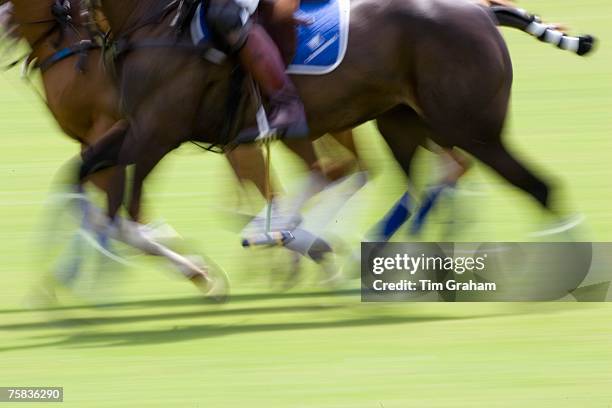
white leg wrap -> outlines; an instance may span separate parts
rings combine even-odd
[[[290,231],[297,227],[301,222],[300,212],[305,203],[318,193],[323,190],[328,183],[324,177],[316,173],[311,173],[305,183],[304,187],[300,189],[300,193],[293,199],[284,198],[272,200],[272,213],[270,226],[271,231],[278,231],[285,230]],[[256,217],[243,229],[242,233],[243,237],[246,237],[265,232],[266,220],[268,209],[267,203]]]
[[[308,213],[308,218],[301,224],[306,228],[317,233],[324,233],[326,228],[334,219],[337,214],[351,198],[355,194],[367,183],[367,172],[360,172],[341,179],[328,186],[322,193],[318,204],[313,207]]]

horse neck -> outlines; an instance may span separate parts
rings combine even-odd
[[[110,27],[117,37],[123,32],[135,26],[144,19],[151,15],[152,12],[168,4],[169,0],[101,0],[101,5],[102,11],[106,18]]]
[[[55,0],[13,0],[13,8],[14,20],[19,26],[19,32],[21,37],[27,41],[32,48],[32,56],[42,60],[56,52],[58,47],[64,47],[73,44],[76,40],[76,33],[72,30],[66,31],[62,41],[58,45],[54,42],[59,36],[59,30],[55,31],[51,33],[52,28],[57,24],[53,17],[51,8]],[[78,5],[73,1],[72,11],[73,23],[82,35],[85,31],[81,24]]]

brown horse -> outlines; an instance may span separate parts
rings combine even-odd
[[[382,133],[399,161],[406,166],[427,133],[438,145],[448,148],[459,147],[487,164],[508,181],[529,194],[546,209],[550,209],[550,188],[507,151],[501,137],[507,110],[512,78],[512,66],[506,45],[497,31],[492,13],[467,1],[449,1],[437,0],[429,2],[390,0],[383,4],[372,0],[359,0],[351,3],[350,41],[344,62],[332,73],[321,76],[293,76],[304,101],[314,139],[326,133],[353,127],[375,118]],[[129,44],[130,52],[119,55],[117,65],[120,76],[120,89],[126,111],[132,126],[119,156],[120,166],[136,163],[136,175],[130,214],[137,219],[139,184],[164,155],[187,140],[216,141],[224,126],[225,114],[222,101],[226,101],[232,62],[216,65],[202,60],[197,53],[186,52],[184,47],[171,48],[170,44],[184,44],[191,40],[184,36],[177,41],[175,29],[170,24],[174,17],[173,9],[168,3],[154,0],[102,0],[102,6],[117,39],[124,45]],[[121,204],[125,181],[119,172],[109,215],[113,217]],[[311,150],[307,140],[292,141],[291,145]],[[315,172],[316,157],[313,153],[304,155]],[[252,108],[244,117],[254,117]],[[260,35],[257,27],[250,35]]]
[[[586,55],[592,48],[592,38],[588,36],[578,37],[572,37],[565,34],[567,29],[558,24],[542,24],[538,17],[516,8],[513,2],[502,0],[483,0],[478,2],[494,11],[499,26],[506,26],[521,30],[537,37],[544,42],[551,42],[563,48],[562,44],[567,44],[571,42],[578,45],[576,49],[566,48],[580,55]],[[456,149],[434,149],[440,155],[444,171],[439,180],[425,193],[419,206],[416,211],[411,230],[413,234],[418,233],[428,214],[434,207],[441,192],[447,188],[455,186],[458,181],[467,171],[471,163],[468,158]],[[331,176],[335,179],[346,176],[349,169],[360,171],[367,170],[367,166],[361,159],[355,143],[352,131],[349,130],[332,136],[353,156],[340,162],[327,160],[324,166],[327,176]],[[280,11],[271,13],[278,19],[291,20],[298,7],[299,2],[292,0],[284,1],[278,0],[275,4]],[[392,228],[384,227],[385,234],[376,239],[388,239],[388,235],[393,230],[397,230],[401,223]],[[251,166],[253,170],[263,173],[261,167]],[[398,221],[398,216],[391,216],[384,219],[392,218],[394,222]],[[399,202],[392,208],[398,208]],[[409,217],[410,211],[404,213]],[[559,42],[558,38],[565,38]],[[546,31],[540,31],[545,27]],[[397,210],[404,212],[401,208]],[[286,53],[290,54],[291,50]]]
[[[26,60],[27,65],[33,65],[41,70],[47,106],[64,132],[73,139],[79,142],[84,152],[101,139],[107,143],[122,142],[128,123],[122,119],[119,107],[119,95],[111,75],[105,69],[102,63],[102,49],[96,42],[95,34],[86,18],[77,5],[67,8],[64,3],[46,0],[38,3],[16,0],[5,4],[2,16],[3,24],[14,39],[24,38],[32,49]],[[181,258],[178,254],[163,253],[158,250],[157,255],[169,255],[181,272],[198,286],[206,290],[206,280],[200,266]],[[107,170],[91,174],[90,180],[101,189],[106,190],[111,173]],[[248,174],[235,170],[240,177],[249,178]]]
[[[108,75],[99,64],[101,52],[83,23],[77,9],[57,18],[49,14],[53,2],[47,1],[43,9],[31,2],[17,1],[12,4],[11,17],[5,22],[13,25],[13,31],[29,43],[31,51],[27,62],[36,61],[36,66],[42,68],[41,72],[47,105],[63,132],[80,143],[83,148],[93,145],[108,133],[123,135],[126,128],[126,122],[122,120],[117,102],[119,97],[116,87]],[[53,62],[52,59],[60,49],[67,50],[71,49],[70,55]],[[104,188],[107,175],[99,174],[93,180],[99,187]]]

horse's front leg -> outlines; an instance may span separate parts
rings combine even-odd
[[[77,177],[77,183],[80,187],[86,181],[102,171],[110,168],[117,164],[119,156],[121,151],[122,145],[129,127],[127,121],[121,120],[112,125],[104,135],[99,138],[99,140],[83,151],[81,155],[82,161]]]
[[[130,220],[122,220],[117,217],[117,203],[122,201],[118,197],[123,197],[122,190],[125,184],[125,175],[118,175],[122,178],[115,180],[113,197],[115,205],[109,213],[113,222],[112,227],[114,238],[142,251],[147,254],[162,257],[171,262],[185,278],[189,279],[200,290],[208,296],[217,300],[222,300],[226,297],[228,284],[226,275],[219,267],[206,263],[198,256],[184,255],[171,247],[167,242],[167,236],[160,237],[158,230],[140,222],[143,186],[147,177],[166,154],[171,151],[173,147],[156,143],[155,133],[151,133],[144,140],[136,137],[129,138],[124,144],[119,162],[121,167],[131,163],[135,164],[127,208]],[[171,238],[178,238],[177,234]]]
[[[295,214],[299,213],[305,203],[328,186],[330,182],[325,173],[322,164],[317,155],[311,140],[304,138],[299,139],[285,139],[284,143],[296,156],[300,158],[307,167],[309,171],[309,176],[308,181],[305,187],[291,204],[288,211]]]
[[[261,148],[256,145],[240,145],[235,149],[228,152],[226,156],[241,186],[248,181],[252,182],[256,187],[262,196],[269,202],[282,191],[275,174],[269,174],[269,180],[265,173],[265,159]]]
[[[339,178],[335,177],[333,182],[328,178],[321,160],[316,154],[312,143],[306,139],[289,139],[284,142],[305,163],[309,170],[308,180],[297,196],[284,206],[292,217],[296,219],[299,217],[300,221],[292,232],[296,239],[286,244],[287,248],[307,256],[323,266],[327,275],[327,282],[335,282],[339,276],[339,271],[333,262],[325,262],[333,252],[332,245],[318,234],[324,234],[329,224],[344,205],[365,183],[365,179],[360,177],[352,178],[348,173],[343,177]],[[309,220],[302,220],[299,216],[300,211],[309,200],[325,190],[326,198],[312,208]]]
[[[113,202],[116,189],[116,181],[124,177],[125,167],[117,166],[122,146],[129,128],[127,121],[119,120],[113,124],[112,120],[100,118],[92,126],[88,140],[97,140],[81,153],[82,161],[77,173],[77,190],[81,193],[85,192],[83,186],[86,181],[90,181],[106,193],[107,202],[109,206]],[[82,207],[84,215],[84,226],[91,229],[93,225],[88,225],[90,221],[90,201],[85,197]],[[98,231],[100,244],[105,247],[106,238],[104,234]],[[122,196],[118,201],[121,202]],[[103,132],[102,136],[98,135]]]

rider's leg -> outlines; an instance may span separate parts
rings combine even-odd
[[[276,130],[282,135],[288,137],[302,137],[308,135],[308,128],[303,105],[296,89],[285,71],[285,65],[277,47],[265,30],[259,25],[248,19],[248,12],[232,0],[211,0],[208,11],[208,17],[209,23],[214,32],[225,41],[230,51],[237,52],[241,63],[245,70],[249,72],[268,98],[270,103],[269,119],[271,128]]]

